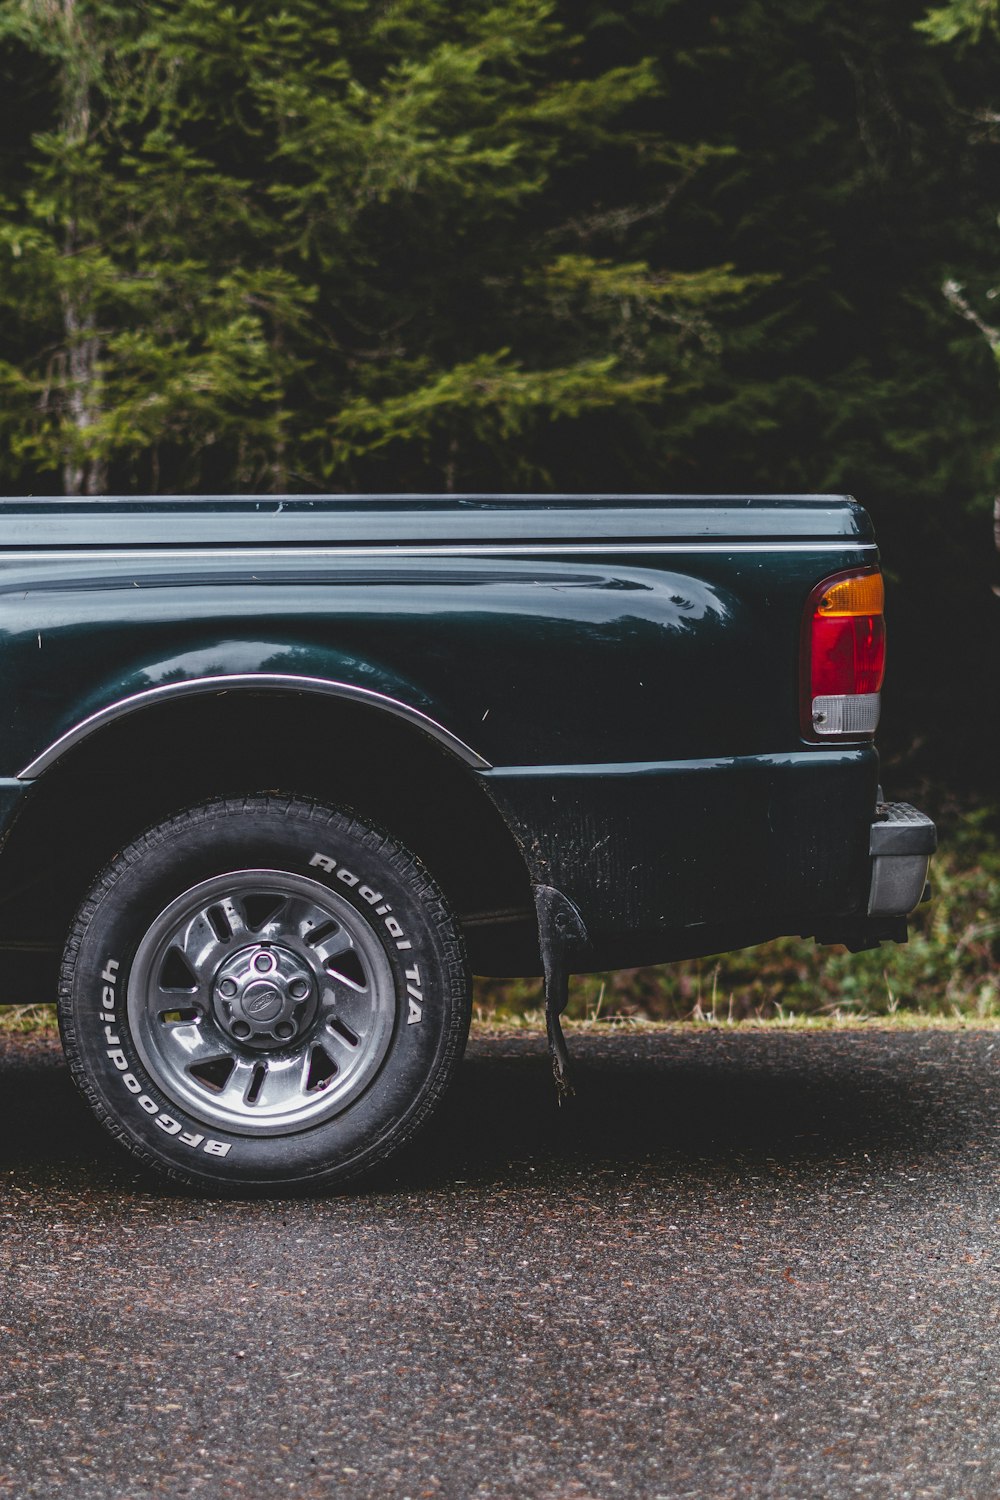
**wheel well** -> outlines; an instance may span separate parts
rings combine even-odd
[[[217,795],[243,795],[268,789],[349,808],[388,831],[419,856],[442,888],[465,928],[472,966],[478,972],[534,972],[538,961],[529,875],[507,824],[472,773],[421,731],[378,710],[352,702],[284,692],[243,690],[164,702],[107,725],[70,750],[35,782],[2,850],[6,895],[0,904],[0,944],[60,950],[71,917],[93,879],[114,854],[145,829],[182,808]]]

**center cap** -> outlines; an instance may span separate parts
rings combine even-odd
[[[274,1020],[283,1009],[283,997],[276,988],[266,983],[251,983],[242,996],[242,1008],[245,1016],[250,1020],[263,1023]]]
[[[304,960],[291,950],[281,946],[257,944],[237,950],[218,969],[213,988],[213,999],[216,1018],[226,1032],[235,1040],[248,1047],[270,1049],[287,1045],[302,1035],[314,1019],[318,996],[312,972]]]

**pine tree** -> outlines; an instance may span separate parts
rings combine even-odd
[[[306,489],[355,485],[481,485],[547,477],[553,430],[579,431],[584,413],[657,405],[671,382],[696,383],[711,360],[713,310],[742,298],[751,283],[725,261],[677,269],[627,253],[627,235],[605,233],[593,169],[629,175],[638,159],[666,193],[717,155],[696,143],[678,148],[636,118],[658,98],[658,69],[643,56],[609,69],[585,58],[550,3],[508,0],[451,7],[434,0],[408,0],[376,15],[359,0],[292,0],[278,11],[198,0],[9,0],[0,29],[8,78],[27,77],[51,99],[47,121],[24,141],[31,167],[9,186],[0,217],[0,290],[7,330],[0,368],[9,480],[60,478],[68,491],[132,488]]]
[[[975,45],[987,39],[994,42],[1000,38],[1000,0],[951,0],[947,5],[931,10],[917,25],[917,29],[925,33],[935,44],[951,44],[962,50],[969,44]],[[948,276],[943,283],[942,292],[954,310],[983,337],[994,358],[1000,363],[1000,321],[986,304],[994,302],[1000,294],[1000,286],[993,284],[970,295],[966,286],[954,276]],[[973,111],[973,118],[978,136],[995,141],[998,118],[995,98]]]

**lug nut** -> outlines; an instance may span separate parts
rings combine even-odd
[[[234,1035],[240,1039],[247,1039],[251,1034],[252,1027],[244,1021],[238,1021],[233,1024],[232,1029]]]
[[[289,987],[289,993],[292,998],[299,1000],[306,998],[309,993],[309,984],[307,980],[301,978],[293,981]]]
[[[287,1021],[281,1021],[274,1029],[275,1036],[284,1041],[294,1035],[295,1029],[293,1024]]]
[[[238,987],[235,981],[227,978],[223,980],[219,987],[221,996],[229,997],[235,996]]]
[[[257,954],[254,960],[254,968],[259,972],[269,972],[274,966],[274,960],[271,954],[264,952]]]

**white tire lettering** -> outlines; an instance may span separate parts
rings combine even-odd
[[[386,928],[398,951],[412,951],[412,943],[406,939],[404,930],[396,917],[391,915],[392,906],[384,900],[383,894],[369,885],[361,884],[361,878],[348,868],[340,866],[336,858],[315,851],[310,858],[309,865],[322,870],[350,888],[358,888],[357,894],[375,909],[376,914],[384,918]]]
[[[407,1021],[408,1025],[419,1023],[422,1019],[422,1008],[423,996],[420,987],[420,975],[418,965],[414,964],[413,967],[405,970],[405,975],[407,982],[408,1015]]]
[[[157,1127],[194,1151],[200,1148],[210,1157],[228,1157],[233,1144],[224,1140],[207,1140],[195,1131],[181,1130],[180,1122],[160,1111],[159,1104],[142,1091],[142,1085],[129,1070],[129,1061],[120,1046],[121,1039],[111,1028],[117,1024],[114,1014],[115,997],[114,986],[117,981],[118,959],[108,959],[100,977],[106,981],[100,993],[100,1003],[104,1009],[96,1013],[103,1025],[103,1034],[109,1046],[105,1053],[110,1063],[121,1075],[121,1080],[129,1093],[136,1096],[136,1104],[156,1121]]]

